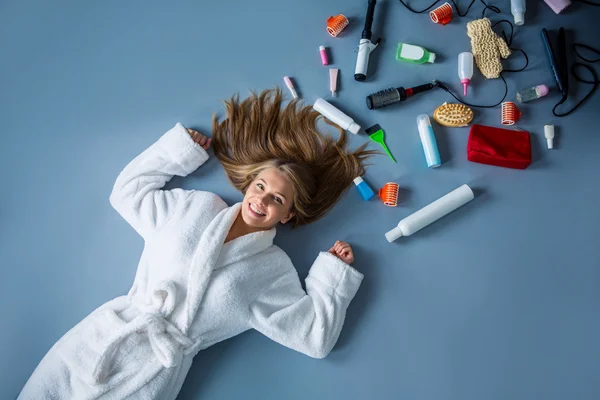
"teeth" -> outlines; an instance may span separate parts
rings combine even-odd
[[[262,216],[266,215],[265,214],[261,212],[255,207],[253,203],[250,203],[250,207],[252,210],[253,211],[258,214]]]

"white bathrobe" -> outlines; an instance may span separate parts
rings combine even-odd
[[[324,252],[319,254],[306,279],[306,292],[302,289],[297,272],[287,255],[272,243],[276,229],[246,235],[224,244],[224,240],[241,207],[239,203],[229,208],[216,194],[178,189],[166,191],[161,189],[174,175],[187,176],[207,160],[207,152],[194,142],[181,124],[177,124],[148,149],[132,161],[119,175],[110,199],[112,205],[144,239],[145,244],[132,289],[126,294],[101,306],[63,336],[44,357],[22,390],[19,400],[84,399],[175,399],[196,354],[201,350],[253,328],[281,344],[316,358],[325,357],[337,341],[348,305],[357,291],[364,276],[334,256]]]

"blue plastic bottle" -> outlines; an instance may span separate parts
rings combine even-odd
[[[358,177],[354,179],[354,182],[357,188],[363,199],[367,201],[374,197],[376,195],[373,191],[369,186],[362,178],[363,177]]]
[[[436,140],[429,118],[426,114],[420,114],[417,118],[418,129],[423,147],[427,164],[429,168],[435,168],[440,166],[441,162],[439,154]]]

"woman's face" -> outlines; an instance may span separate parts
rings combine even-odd
[[[250,227],[261,229],[271,229],[279,222],[284,224],[290,220],[294,215],[291,211],[294,191],[292,183],[289,180],[282,172],[275,168],[268,168],[261,172],[250,185],[247,190],[242,205],[241,215],[244,221]]]

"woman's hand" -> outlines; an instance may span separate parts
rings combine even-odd
[[[332,248],[328,252],[339,258],[342,261],[349,265],[353,263],[354,259],[353,252],[351,247],[347,242],[336,241]]]
[[[210,146],[211,142],[211,138],[209,138],[195,130],[189,129],[186,128],[191,137],[193,141],[199,144],[204,150],[208,150]]]

